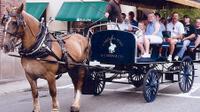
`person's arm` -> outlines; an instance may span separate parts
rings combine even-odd
[[[155,26],[155,31],[151,34],[153,35],[157,35],[158,31],[159,33],[160,28],[160,24],[157,22],[156,21],[154,28]]]
[[[110,15],[112,8],[112,7],[109,3],[106,8],[105,15],[105,16],[107,19]]]
[[[109,17],[109,13],[107,11],[105,14],[106,19],[107,18]]]
[[[187,37],[183,38],[183,40],[189,40],[195,38],[195,33],[192,34]]]
[[[182,39],[183,38],[183,34],[182,34],[175,36],[171,37],[171,38],[176,39]]]

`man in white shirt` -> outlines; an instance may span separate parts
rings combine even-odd
[[[172,60],[172,56],[174,52],[176,43],[181,40],[181,37],[182,39],[184,33],[185,33],[184,29],[184,25],[179,21],[179,14],[176,12],[175,11],[172,15],[172,19],[170,23],[167,24],[167,31],[170,31],[171,33],[171,37],[165,40],[168,42],[169,42],[170,46],[169,52],[169,56],[168,56],[167,60],[171,62]]]

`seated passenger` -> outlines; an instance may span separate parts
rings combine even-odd
[[[138,22],[134,19],[135,17],[135,15],[133,11],[130,11],[128,15],[129,20],[131,25],[136,26],[138,26]]]
[[[196,39],[195,44],[195,48],[191,49],[193,50],[197,48],[200,44],[200,18],[198,18],[197,20],[196,18],[195,31]]]
[[[159,13],[155,13],[156,21],[158,21],[160,24],[161,30],[163,31],[167,30],[166,29],[164,22],[165,22],[165,18],[161,18],[161,15]]]
[[[144,22],[139,22],[138,24],[138,28],[141,30],[137,30],[135,33],[135,34],[137,41],[137,46],[141,53],[141,57],[144,57],[144,55],[146,51],[145,48],[146,50],[146,44],[144,44],[148,41],[146,40],[148,39],[144,38],[146,26],[145,26]]]
[[[125,31],[131,30],[131,28],[132,30],[131,25],[129,21],[126,17],[126,14],[125,13],[121,13],[122,18],[122,22],[123,23],[119,24],[120,30]]]
[[[184,17],[184,25],[186,32],[183,36],[182,42],[183,40],[183,45],[181,49],[175,57],[174,59],[177,61],[180,59],[182,59],[184,54],[187,49],[187,48],[190,44],[193,40],[194,42],[195,36],[195,29],[193,25],[191,25],[190,21],[190,17],[186,15]]]
[[[143,57],[150,57],[150,51],[149,53],[150,45],[151,44],[161,44],[163,42],[162,37],[162,31],[160,23],[157,21],[156,20],[154,13],[149,13],[148,16],[148,22],[145,34],[145,41],[147,38],[147,42],[145,43],[146,47],[146,52],[145,52]]]
[[[165,40],[168,42],[169,42],[170,46],[169,47],[169,55],[167,59],[167,60],[171,62],[172,60],[172,56],[174,52],[176,43],[182,39],[184,33],[185,33],[184,29],[184,25],[180,22],[179,21],[179,14],[176,12],[175,11],[172,15],[171,22],[167,24],[167,31],[170,31],[171,33],[171,37]]]

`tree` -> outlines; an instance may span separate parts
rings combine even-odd
[[[187,15],[191,18],[192,22],[195,22],[195,19],[200,18],[200,9],[190,8],[174,8],[172,9],[163,9],[158,11],[162,16],[163,17],[167,18],[169,16],[174,12],[178,12],[180,16],[181,20],[185,14],[186,15]]]

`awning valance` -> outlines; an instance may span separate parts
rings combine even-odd
[[[27,13],[31,14],[33,16],[38,19],[40,19],[40,18],[45,10],[47,8],[48,4],[47,2],[32,2],[30,3],[26,3],[26,9]]]
[[[56,17],[56,20],[65,21],[96,21],[102,18],[102,20],[106,20],[104,16],[105,10],[106,10],[107,2],[64,2],[58,13]]]

